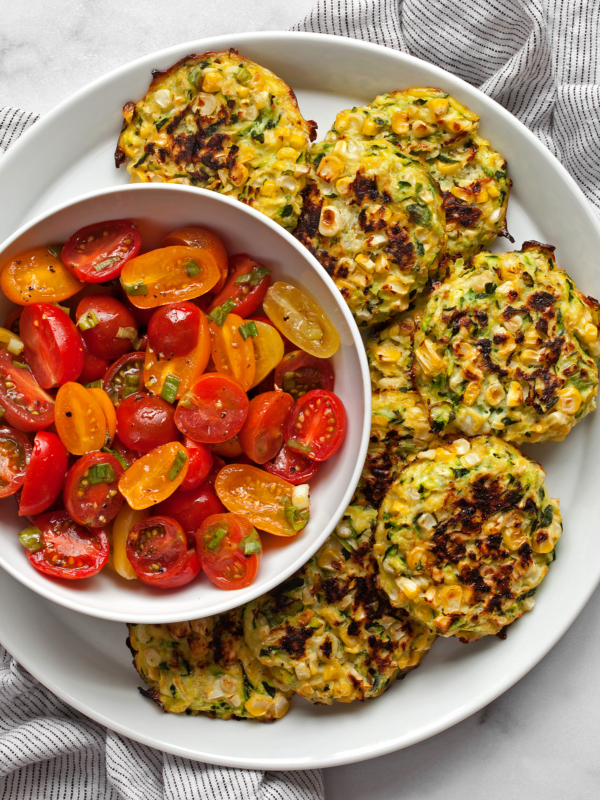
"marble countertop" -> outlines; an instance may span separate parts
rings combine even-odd
[[[462,723],[422,743],[385,757],[325,771],[327,800],[422,800],[462,800],[477,796],[492,800],[520,797],[553,800],[597,798],[600,794],[600,694],[599,690],[600,636],[595,635],[600,617],[600,591],[596,592],[574,625],[543,661],[506,694]],[[25,3],[4,3],[0,33],[0,106],[15,106],[43,114],[79,88],[103,74],[142,55],[194,38],[248,30],[283,30],[300,20],[317,0],[296,0],[293,4],[264,0],[259,4],[244,0],[180,0],[171,4],[156,0],[130,0],[126,5],[116,0],[29,0]]]

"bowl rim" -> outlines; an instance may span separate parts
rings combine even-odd
[[[371,395],[369,369],[364,345],[357,325],[348,307],[331,278],[312,254],[288,231],[257,210],[233,198],[201,188],[165,182],[152,184],[141,183],[107,187],[80,195],[68,201],[54,206],[23,225],[0,244],[0,263],[5,251],[19,238],[50,217],[82,203],[101,197],[124,193],[173,192],[180,194],[203,195],[207,200],[240,210],[261,224],[272,229],[297,251],[310,267],[324,281],[342,314],[352,335],[352,345],[357,353],[363,388],[363,416],[359,448],[351,479],[334,514],[315,540],[287,567],[256,590],[256,581],[237,592],[223,592],[223,602],[204,616],[222,613],[249,602],[283,582],[308,561],[331,534],[349,504],[360,478],[369,443],[371,415]],[[39,583],[37,571],[21,570],[4,561],[0,553],[0,566],[27,588],[60,605],[86,615],[117,622],[131,622],[134,616],[137,623],[163,623],[183,621],[194,617],[194,611],[164,613],[154,610],[145,613],[107,612],[80,600],[76,592],[56,596],[53,579]],[[0,298],[5,296],[0,289]],[[243,592],[242,600],[238,592]]]

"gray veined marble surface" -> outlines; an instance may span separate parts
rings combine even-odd
[[[511,690],[466,721],[422,743],[388,756],[350,766],[325,770],[327,800],[510,800],[524,796],[531,800],[586,800],[600,797],[600,591],[595,594],[575,624],[545,659]],[[170,2],[151,0],[24,0],[0,0],[0,106],[12,105],[43,114],[80,87],[112,69],[148,53],[191,39],[239,31],[286,29],[308,12],[316,0],[261,0],[260,4],[249,0],[177,0]]]

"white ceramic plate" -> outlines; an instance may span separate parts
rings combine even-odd
[[[429,737],[468,716],[509,688],[542,658],[571,624],[600,580],[597,538],[600,498],[595,479],[600,440],[600,419],[597,413],[582,421],[562,444],[529,447],[529,452],[547,467],[549,491],[560,499],[566,529],[558,548],[558,557],[538,593],[536,608],[510,628],[506,642],[492,637],[468,646],[450,640],[437,641],[421,667],[379,699],[362,705],[314,707],[297,697],[288,716],[271,727],[164,715],[133,692],[139,681],[129,665],[122,625],[80,617],[43,601],[0,572],[0,602],[14,610],[0,617],[0,637],[29,670],[67,701],[95,719],[138,740],[179,755],[232,766],[277,769],[338,765],[383,754]],[[389,49],[342,38],[305,34],[264,33],[229,36],[187,44],[141,60],[110,75],[80,93],[35,126],[0,164],[0,203],[5,236],[31,216],[78,193],[126,181],[112,166],[111,158],[120,122],[118,109],[124,101],[141,96],[147,86],[150,68],[165,68],[187,53],[233,46],[278,73],[296,89],[303,114],[318,120],[322,136],[340,109],[370,100],[378,93],[417,84],[441,86],[482,116],[481,130],[507,158],[515,184],[509,207],[509,227],[519,247],[524,239],[537,239],[557,245],[557,261],[573,275],[581,289],[596,296],[600,295],[600,226],[577,185],[537,139],[509,114],[471,86],[439,69]]]
[[[339,451],[321,467],[311,483],[311,517],[305,529],[291,541],[263,533],[264,554],[257,577],[249,587],[234,591],[221,591],[204,576],[177,590],[168,591],[124,579],[106,568],[94,579],[78,581],[51,579],[32,568],[16,535],[27,523],[17,517],[16,505],[11,497],[0,504],[0,565],[25,585],[49,599],[85,614],[118,621],[171,622],[207,616],[238,606],[269,590],[301,567],[331,533],[351,499],[366,455],[370,430],[370,385],[366,356],[356,324],[331,279],[302,245],[281,227],[253,209],[230,198],[204,190],[172,184],[139,184],[101,190],[51,212],[20,229],[0,247],[0,261],[53,241],[64,241],[76,230],[104,219],[125,218],[136,220],[146,251],[159,246],[166,233],[188,225],[203,225],[218,234],[230,254],[248,252],[272,271],[273,279],[293,283],[318,301],[340,334],[341,346],[331,359],[337,376],[335,389],[345,405],[348,419],[347,434]],[[1,296],[0,313],[3,317],[11,304]]]

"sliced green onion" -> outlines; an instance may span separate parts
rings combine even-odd
[[[187,455],[183,450],[179,450],[170,469],[168,473],[168,477],[170,481],[174,481],[178,476],[183,468],[187,460]]]
[[[92,388],[103,388],[103,382],[100,378],[98,380],[84,384],[85,388],[91,389]]]
[[[208,319],[216,323],[220,327],[222,327],[228,314],[234,309],[236,304],[233,300],[229,299],[222,306],[218,306],[211,312],[207,315]]]
[[[128,296],[148,296],[148,289],[145,283],[141,282],[142,281],[132,284],[126,284],[121,281],[121,285],[123,289]]]
[[[71,310],[67,307],[63,306],[56,302],[51,303],[63,311],[66,315],[70,317]]]
[[[116,478],[114,471],[111,465],[107,463],[103,463],[101,464],[96,464],[90,467],[87,479],[90,485],[95,485],[114,482]]]
[[[222,527],[218,527],[213,533],[210,541],[207,546],[210,550],[215,551],[218,547],[220,543],[223,539],[229,532],[227,528]]]
[[[19,368],[24,369],[29,369],[28,365],[26,363],[18,361],[13,361],[13,365]]]
[[[162,399],[170,403],[173,403],[180,385],[181,379],[173,375],[169,374],[165,379],[160,396]]]
[[[134,349],[137,349],[135,345],[139,345],[139,340],[138,336],[137,331],[134,327],[119,327],[116,336],[118,338],[124,339],[126,338],[131,340]]]
[[[240,334],[245,341],[250,337],[254,337],[258,336],[258,331],[256,325],[254,321],[250,321],[245,323],[238,328]]]
[[[178,406],[188,409],[191,409],[195,407],[195,403],[191,400],[190,396],[186,395],[180,399]]]
[[[249,272],[238,276],[233,283],[236,285],[243,285],[249,283],[253,286],[257,286],[266,276],[271,274],[272,271],[262,266],[256,266]]]
[[[247,557],[260,553],[262,549],[261,542],[257,532],[253,527],[249,534],[240,541],[238,545],[239,548],[244,554]]]
[[[60,259],[62,250],[64,245],[62,244],[52,244],[47,246],[47,251],[55,258]]]
[[[285,505],[285,518],[288,523],[293,529],[294,531],[298,531],[305,527],[308,520],[309,513],[309,509],[300,510],[294,505],[287,503]]]
[[[188,277],[193,277],[201,273],[201,269],[198,263],[195,259],[189,259],[185,260],[182,265]]]
[[[23,530],[18,536],[19,539],[24,546],[29,552],[34,553],[45,547],[41,531],[36,525],[30,526]]]
[[[79,318],[77,322],[77,327],[83,331],[88,330],[93,328],[100,323],[96,314],[93,310],[89,310]]]
[[[304,454],[310,454],[312,451],[312,447],[296,440],[291,439],[286,441],[286,445],[291,449]]]
[[[114,256],[103,260],[97,264],[94,264],[93,267],[95,271],[100,272],[114,265],[122,260],[122,256]]]
[[[238,70],[235,76],[238,82],[243,85],[247,85],[250,80],[252,76],[251,72],[247,68],[243,67]]]
[[[104,452],[111,455],[120,463],[124,470],[128,469],[130,465],[122,455],[117,451],[107,446],[102,448],[102,452]]]

